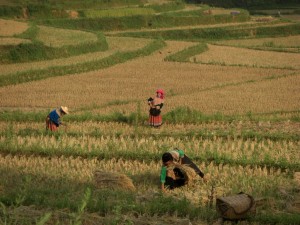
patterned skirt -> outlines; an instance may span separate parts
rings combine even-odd
[[[160,115],[157,116],[149,115],[149,125],[154,127],[158,127],[162,125],[162,116]]]

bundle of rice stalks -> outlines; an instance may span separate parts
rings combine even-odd
[[[181,170],[185,178],[186,182],[184,183],[189,184],[190,184],[196,179],[197,175],[197,174],[194,169],[185,164],[176,164],[176,166],[175,167]]]
[[[124,174],[111,172],[106,171],[96,170],[94,173],[94,178],[95,184],[97,188],[101,188],[118,189],[122,189],[134,191],[135,189],[135,187],[131,179]]]

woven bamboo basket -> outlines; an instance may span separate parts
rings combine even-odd
[[[250,215],[254,215],[256,211],[256,205],[254,200],[253,197],[247,194],[243,193],[240,193],[236,195],[222,197],[218,197],[216,200],[216,205],[217,211],[221,214],[222,218],[231,220],[242,219],[247,217]]]

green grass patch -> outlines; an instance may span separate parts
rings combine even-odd
[[[159,13],[172,11],[181,10],[185,8],[185,3],[181,1],[170,1],[172,2],[161,4],[156,4],[144,6],[144,8],[150,8],[154,10],[155,12]]]
[[[153,9],[149,8],[139,8],[135,7],[137,8],[118,8],[114,9],[98,10],[87,10],[83,11],[83,13],[84,17],[91,18],[113,17],[122,17],[140,15],[150,15],[155,13],[155,11]]]
[[[189,61],[189,58],[195,55],[201,54],[202,53],[208,50],[207,44],[205,43],[201,43],[195,46],[190,47],[181,51],[177,52],[174,54],[168,56],[163,60],[168,61],[173,61],[184,62]]]
[[[173,110],[168,112],[163,115],[165,121],[169,123],[179,123],[190,124],[209,123],[214,121],[223,122],[244,121],[248,121],[257,122],[261,121],[278,122],[291,121],[296,122],[300,122],[300,111],[282,111],[266,113],[255,113],[249,112],[242,115],[225,115],[221,113],[210,114],[206,114],[188,107],[178,107]],[[88,111],[79,112],[77,109],[77,114],[68,115],[64,120],[68,122],[82,122],[86,121],[101,122],[122,122],[130,124],[134,124],[137,115],[141,116],[139,123],[143,123],[143,120],[147,118],[148,114],[139,115],[141,112],[134,112],[128,115],[118,112],[114,112],[110,114],[93,114]],[[45,111],[35,112],[9,111],[0,111],[0,121],[11,122],[44,122],[45,116],[50,110]],[[115,105],[127,104],[129,101],[117,101],[113,102],[110,102],[98,108]],[[86,110],[90,110],[96,108],[93,106],[89,108],[83,108]]]
[[[91,31],[108,31],[133,29],[150,28],[177,27],[175,26],[188,26],[204,24],[214,24],[221,23],[238,22],[242,22],[249,21],[249,14],[241,14],[237,16],[225,15],[217,15],[193,16],[189,15],[185,16],[152,15],[141,15],[121,17],[88,18],[68,19],[62,19],[40,20],[38,22],[39,24],[57,27],[72,29],[84,30]]]
[[[159,31],[131,32],[125,32],[121,34],[117,34],[119,36],[138,37],[143,38],[149,38],[160,37],[166,40],[184,40],[201,41],[222,40],[237,39],[248,38],[271,37],[279,37],[292,35],[296,35],[300,34],[300,24],[288,24],[290,25],[267,26],[263,27],[259,27],[252,25],[222,27],[208,28],[200,28],[186,29],[184,30],[180,29],[176,29],[164,31]]]
[[[9,6],[4,5],[0,5],[0,17],[8,18],[20,16],[22,15],[22,7],[20,6],[13,6],[7,5]]]
[[[105,37],[103,33],[97,32],[97,41],[84,42],[80,44],[76,45],[68,45],[54,48],[46,45],[36,39],[39,30],[37,26],[33,25],[26,31],[18,37],[32,40],[32,43],[22,43],[16,46],[8,47],[4,50],[6,51],[1,54],[0,62],[5,63],[15,63],[36,61],[56,59],[57,58],[64,58],[82,54],[99,51],[104,51],[108,49],[108,44]]]
[[[40,1],[30,0],[25,2],[18,0],[14,0],[0,6],[0,17],[5,17],[9,18],[18,17],[24,17],[24,13],[26,10],[26,16],[33,20],[39,19],[54,18],[64,18],[68,17],[67,10],[98,9],[105,9],[115,7],[128,7],[132,5],[142,5],[142,0],[103,0],[97,1],[91,0],[79,1],[81,0],[70,1],[48,0]]]

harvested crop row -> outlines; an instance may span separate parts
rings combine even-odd
[[[221,137],[213,134],[217,131],[207,132],[210,138],[203,138],[195,136],[164,136],[160,137],[153,134],[147,136],[143,135],[137,136],[120,134],[122,133],[105,135],[101,134],[101,130],[95,131],[94,135],[79,134],[54,136],[34,133],[26,135],[26,130],[23,130],[19,135],[15,135],[8,133],[3,133],[0,140],[3,151],[19,154],[56,155],[73,155],[87,157],[94,156],[100,158],[119,158],[156,160],[160,159],[160,155],[164,152],[176,147],[184,149],[188,155],[199,160],[208,161],[221,161],[230,163],[247,164],[269,164],[284,168],[289,164],[291,168],[299,168],[300,156],[296,154],[299,147],[299,140],[283,140],[275,141],[265,138],[261,140],[257,140]]]
[[[92,183],[95,170],[101,170],[128,174],[132,179],[139,193],[149,193],[149,191],[155,192],[158,190],[159,178],[159,173],[161,164],[153,162],[147,163],[142,163],[137,161],[111,160],[99,161],[95,159],[70,158],[60,157],[46,158],[30,156],[31,157],[13,156],[9,155],[5,156],[0,155],[0,169],[6,171],[6,173],[1,173],[1,180],[5,180],[10,183],[10,173],[20,173],[24,175],[29,174],[36,176],[47,177],[53,181],[52,185],[56,185],[55,180],[59,180],[68,177],[68,180],[78,183]],[[206,165],[202,163],[200,166],[208,178],[208,182],[204,184],[201,179],[195,182],[194,184],[175,191],[173,196],[179,198],[186,198],[194,204],[207,204],[212,184],[215,188],[214,192],[215,196],[220,196],[241,191],[244,191],[258,197],[265,196],[271,196],[273,199],[279,193],[278,189],[283,188],[287,189],[291,188],[295,185],[285,171],[255,167],[254,168],[225,165],[221,165],[217,166],[213,164]],[[33,178],[30,185],[35,185]],[[4,194],[7,187],[3,186]],[[65,185],[71,185],[66,183]]]

